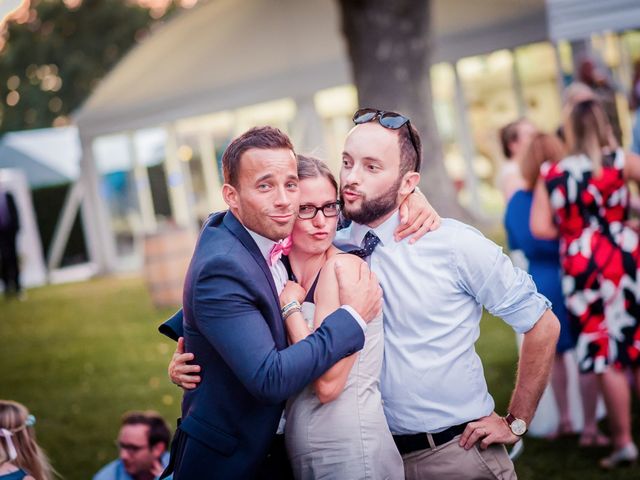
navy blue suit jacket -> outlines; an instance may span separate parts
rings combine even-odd
[[[182,418],[172,450],[174,480],[203,478],[243,479],[252,477],[260,466],[273,439],[287,398],[298,392],[342,358],[361,349],[364,343],[364,333],[355,319],[345,309],[339,309],[327,318],[316,332],[292,346],[288,346],[277,293],[270,270],[257,246],[247,231],[230,211],[211,215],[200,234],[184,284],[182,329],[176,323],[182,316],[179,312],[160,329],[174,338],[182,334],[185,338],[185,350],[194,354],[198,364],[202,366],[202,382],[196,389],[185,392],[182,405]],[[170,333],[172,322],[176,331]]]

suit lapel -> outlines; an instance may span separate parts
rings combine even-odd
[[[256,243],[246,229],[230,211],[227,211],[224,217],[223,222],[228,229],[234,234],[243,245],[250,253],[263,272],[269,284],[275,299],[276,305],[279,305],[279,297],[275,285],[272,274],[265,260]]]

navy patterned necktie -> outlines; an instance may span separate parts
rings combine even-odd
[[[349,251],[349,253],[356,255],[363,259],[365,259],[371,255],[380,241],[379,237],[376,236],[374,232],[370,230],[367,233],[364,238],[364,243],[363,248]]]

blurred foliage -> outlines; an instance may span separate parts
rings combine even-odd
[[[122,57],[129,49],[146,36],[157,22],[157,13],[140,5],[122,0],[85,0],[71,7],[61,0],[31,0],[27,16],[10,21],[7,25],[4,48],[0,51],[0,132],[46,127],[67,124],[69,115],[80,106],[101,79]],[[177,8],[173,2],[161,18]]]

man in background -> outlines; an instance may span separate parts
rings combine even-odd
[[[106,465],[94,476],[92,480],[153,480],[159,477],[168,463],[169,459],[168,448],[171,436],[167,423],[157,412],[148,411],[146,412],[130,412],[125,414],[122,419],[122,424],[116,444],[119,450],[119,458]]]
[[[537,132],[535,127],[527,118],[521,118],[508,124],[501,128],[499,134],[502,151],[506,161],[500,166],[496,180],[496,185],[500,190],[506,203],[510,200],[511,196],[518,190],[524,188],[524,181],[519,166],[520,159],[525,153],[532,137]]]

